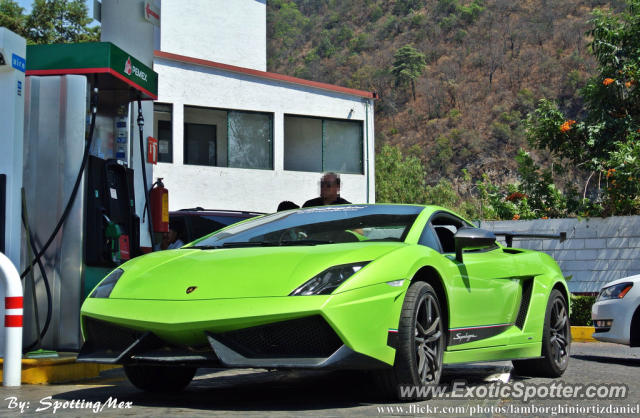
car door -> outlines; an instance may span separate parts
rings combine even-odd
[[[425,229],[430,228],[435,239],[440,246],[440,251],[447,260],[446,284],[449,302],[450,320],[449,345],[453,346],[470,342],[484,340],[501,333],[513,325],[517,314],[517,305],[521,287],[520,280],[517,275],[513,256],[497,246],[476,250],[466,250],[463,254],[463,263],[456,261],[454,235],[461,227],[472,227],[467,222],[447,212],[433,214]],[[428,239],[424,237],[422,245],[435,246],[427,244]],[[488,341],[486,345],[494,344]],[[423,233],[423,237],[430,234]]]

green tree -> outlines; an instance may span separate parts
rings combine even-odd
[[[410,45],[405,45],[397,50],[394,56],[394,60],[391,72],[395,78],[397,86],[404,85],[410,85],[411,87],[413,99],[416,100],[415,89],[415,81],[423,72],[426,66],[426,62],[425,55],[420,52]]]
[[[393,9],[393,13],[400,16],[405,15],[413,11],[419,10],[420,8],[424,7],[425,3],[424,0],[396,0],[396,2]]]
[[[472,191],[475,187],[468,171],[464,169],[461,177],[452,182],[444,178],[440,178],[438,182],[432,185],[426,185],[427,172],[419,156],[421,150],[416,146],[411,148],[404,156],[399,147],[386,144],[376,153],[376,168],[375,172],[376,182],[376,201],[380,203],[393,203],[426,204],[442,206],[456,211],[469,219],[477,219],[481,217],[481,202],[473,196]]]
[[[584,101],[584,107],[578,115],[584,115],[579,121],[569,119],[553,101],[542,100],[536,110],[531,114],[526,123],[529,142],[537,148],[550,150],[556,158],[556,164],[566,161],[573,166],[585,170],[589,175],[583,187],[583,197],[586,197],[590,179],[606,177],[606,190],[602,190],[602,181],[598,181],[599,186],[591,186],[595,191],[595,207],[602,207],[602,215],[640,213],[637,191],[637,180],[633,170],[622,166],[636,164],[640,156],[640,149],[630,145],[637,139],[640,126],[640,93],[638,86],[640,79],[640,0],[627,0],[627,9],[620,14],[597,10],[591,22],[593,29],[589,32],[593,39],[590,45],[598,64],[598,74],[591,78],[580,92]]]
[[[0,26],[4,27],[20,35],[24,35],[25,16],[23,15],[24,9],[18,5],[19,4],[12,0],[0,0]]]
[[[579,203],[569,201],[577,199],[575,193],[564,194],[555,186],[551,170],[542,168],[534,162],[530,154],[521,149],[516,157],[517,167],[520,182],[499,186],[491,183],[485,175],[477,184],[481,200],[486,203],[484,216],[488,218],[507,219],[519,219],[554,218],[566,216],[569,208],[573,204],[573,211]]]
[[[25,34],[30,42],[38,44],[77,42],[89,42],[99,40],[100,27],[88,27],[92,20],[88,15],[88,9],[84,0],[35,0],[32,7],[32,12],[26,19],[26,27]]]
[[[268,32],[267,34],[269,39],[277,41],[286,51],[297,46],[303,36],[304,29],[309,23],[309,19],[302,14],[295,3],[289,0],[270,0],[267,12],[267,18],[270,23],[267,28]],[[273,51],[274,47],[271,52],[277,53],[279,51]]]
[[[472,197],[470,192],[466,196],[458,191],[459,187],[445,178],[441,178],[434,186],[427,186],[425,193],[426,197],[425,201],[428,204],[436,205],[451,209],[457,212],[468,219],[472,220],[480,218],[480,203],[477,198]],[[467,172],[463,170],[464,175],[456,180],[463,189],[471,186],[469,181],[470,177],[467,178]]]
[[[640,213],[640,132],[634,132],[629,135],[626,141],[620,141],[615,144],[615,149],[609,154],[608,167],[604,173],[604,185],[605,189],[603,193],[606,198],[602,203],[602,209],[604,213],[611,213],[619,215],[628,215]]]
[[[386,144],[376,153],[375,159],[376,197],[376,201],[383,203],[407,203],[420,204],[425,202],[426,172],[421,160],[415,155],[404,156],[398,147]]]

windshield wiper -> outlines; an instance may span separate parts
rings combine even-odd
[[[315,240],[285,240],[280,242],[280,245],[285,246],[292,246],[301,245],[299,246],[307,245],[311,245],[330,244],[334,243],[333,241]]]
[[[234,242],[226,242],[221,245],[213,245],[193,246],[187,248],[206,250],[212,249],[231,248],[270,246],[310,246],[324,244],[330,244],[334,243],[333,241],[317,240],[286,240],[279,243],[273,242],[256,241]]]
[[[188,248],[207,250],[212,249],[232,248],[239,247],[243,247],[266,246],[273,246],[278,244],[266,242],[248,242],[226,242],[219,245],[211,245],[193,246]]]
[[[273,242],[253,241],[247,241],[245,242],[226,242],[221,245],[225,248],[244,247],[267,246],[275,246],[279,244]]]
[[[222,248],[222,246],[210,245],[204,245],[202,246],[195,246],[184,248],[187,249],[199,249],[203,250],[214,249],[218,249]]]

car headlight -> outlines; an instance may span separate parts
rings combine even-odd
[[[331,267],[318,274],[290,293],[290,296],[319,295],[332,293],[336,288],[350,277],[370,262],[366,262],[362,262],[340,265]]]
[[[602,289],[598,296],[596,301],[612,299],[622,299],[629,291],[633,287],[633,283],[625,282],[626,283],[621,283],[611,286]]]
[[[103,279],[92,293],[90,297],[95,298],[108,298],[113,289],[120,278],[124,272],[122,269],[118,268],[112,272],[106,277]]]

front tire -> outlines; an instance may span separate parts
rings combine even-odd
[[[149,365],[124,365],[124,370],[127,377],[132,384],[138,388],[145,391],[157,393],[167,393],[178,392],[184,389],[190,383],[194,376],[197,369],[193,367],[163,366]]]
[[[569,319],[569,312],[566,300],[562,293],[555,288],[551,293],[548,301],[543,332],[542,347],[542,358],[525,360],[512,360],[514,369],[517,374],[523,376],[556,377],[560,377],[567,368],[570,356],[571,334]]]
[[[409,288],[405,297],[401,314],[398,331],[398,344],[393,369],[386,372],[380,377],[381,385],[387,395],[400,398],[399,386],[434,386],[439,383],[442,372],[445,343],[445,336],[443,319],[441,313],[441,305],[437,295],[432,286],[424,282],[415,282]],[[429,397],[430,393],[413,391],[409,397],[415,399],[423,399]]]

